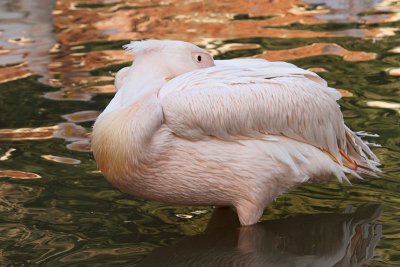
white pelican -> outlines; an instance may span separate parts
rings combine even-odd
[[[107,179],[122,191],[144,198],[176,204],[230,206],[236,207],[241,225],[251,225],[257,223],[267,205],[290,188],[305,182],[319,182],[335,177],[342,181],[347,173],[360,177],[357,173],[373,174],[378,171],[378,159],[361,139],[345,125],[337,100],[341,97],[336,90],[329,88],[324,80],[314,73],[284,62],[271,62],[260,59],[213,60],[211,55],[193,44],[177,41],[147,40],[132,42],[125,47],[136,55],[132,66],[118,71],[115,82],[117,92],[112,100],[94,124],[92,147],[97,164]]]

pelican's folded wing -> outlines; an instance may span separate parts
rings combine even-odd
[[[299,68],[289,63],[250,59],[219,61],[214,67],[193,71],[177,77],[167,83],[159,92],[159,98],[164,112],[165,124],[178,136],[192,140],[199,140],[212,136],[225,140],[230,140],[240,137],[254,137],[266,134],[283,135],[315,146],[324,149],[337,159],[341,159],[341,150],[347,152],[346,135],[346,130],[340,109],[336,101],[341,96],[334,89],[327,87],[326,82],[316,74]]]

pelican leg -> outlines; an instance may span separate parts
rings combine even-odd
[[[264,205],[258,205],[257,203],[253,203],[249,201],[243,201],[239,203],[237,204],[239,205],[235,205],[238,215],[240,223],[243,226],[249,226],[257,223],[261,217],[265,208]]]

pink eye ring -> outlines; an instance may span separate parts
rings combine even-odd
[[[208,53],[197,52],[193,52],[195,53],[192,53],[192,59],[195,64],[196,64],[196,68],[203,68],[208,67],[215,66],[213,59]]]

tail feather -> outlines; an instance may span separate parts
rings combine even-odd
[[[380,165],[379,159],[376,156],[362,139],[358,136],[346,126],[345,128],[346,134],[346,152],[342,151],[341,152],[342,157],[345,163],[344,165],[349,168],[361,174],[365,174],[373,176],[378,176],[375,174],[381,170],[376,166]]]

